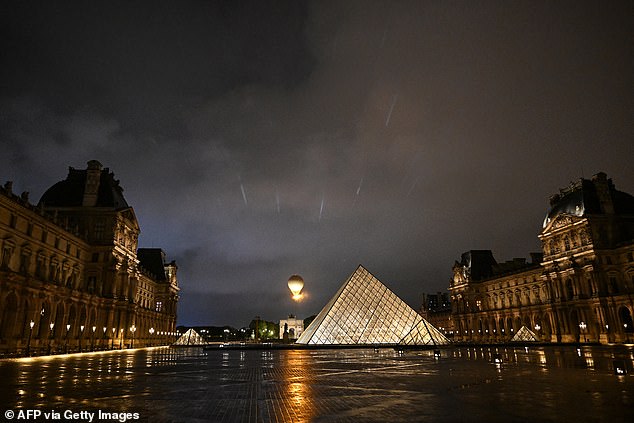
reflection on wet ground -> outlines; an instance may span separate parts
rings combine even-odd
[[[31,409],[82,412],[139,413],[141,421],[164,422],[221,421],[232,422],[367,421],[502,422],[575,420],[580,421],[628,421],[634,406],[634,349],[626,347],[567,347],[449,348],[441,350],[440,358],[435,358],[433,350],[397,352],[392,349],[280,350],[216,350],[160,348],[0,361],[0,403],[5,407],[1,412]],[[627,375],[616,375],[617,368],[627,369]]]

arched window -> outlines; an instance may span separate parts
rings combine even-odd
[[[571,279],[567,279],[566,284],[566,298],[569,300],[573,299],[574,295],[574,293],[572,281]]]
[[[580,234],[581,245],[587,245],[588,243],[587,233],[585,229],[581,231]]]
[[[4,270],[8,270],[13,252],[15,247],[15,243],[10,239],[4,239],[2,243],[2,248],[0,260],[0,268]]]

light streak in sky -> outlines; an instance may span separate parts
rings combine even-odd
[[[246,192],[244,186],[242,182],[240,182],[240,186],[243,198],[245,205],[248,205],[248,202]]]
[[[322,196],[321,204],[320,208],[319,217],[319,221],[321,221],[323,211],[324,207],[324,197]]]
[[[362,187],[363,182],[363,178],[361,178],[359,185],[356,191],[356,195],[355,195],[353,203],[353,208],[356,203],[358,196],[359,198],[360,191]]]
[[[396,93],[393,97],[393,99],[386,119],[385,126],[388,127],[393,110],[397,100],[398,96]]]
[[[417,177],[413,182],[407,194],[407,197],[409,197],[412,192],[417,184],[419,179],[419,177]]]

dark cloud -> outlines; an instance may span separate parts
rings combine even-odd
[[[141,244],[162,247],[179,262],[182,285],[181,323],[246,324],[255,314],[273,320],[295,311],[302,317],[317,312],[357,264],[362,263],[416,308],[421,293],[446,289],[452,261],[469,248],[491,248],[501,261],[540,249],[537,238],[549,196],[576,178],[606,170],[621,190],[634,192],[631,141],[634,134],[632,16],[629,2],[486,2],[215,2],[181,3],[113,3],[15,4],[3,6],[0,135],[3,145],[0,174],[36,196],[65,175],[67,165],[78,167],[95,158],[116,172],[141,223]],[[304,275],[308,297],[301,305],[291,304],[284,282],[294,272]]]

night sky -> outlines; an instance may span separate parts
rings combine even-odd
[[[29,191],[34,204],[48,187],[66,177],[68,166],[83,168],[94,158],[115,173],[140,222],[142,247],[160,247],[178,263],[181,292],[178,323],[245,326],[256,315],[273,322],[293,312],[302,318],[317,313],[359,263],[365,266],[415,309],[419,307],[422,293],[447,290],[453,262],[468,249],[492,249],[499,262],[541,250],[537,238],[550,196],[573,181],[604,170],[620,190],[634,194],[634,7],[631,1],[564,2],[536,1],[384,1],[302,1],[50,2],[3,2],[0,8],[0,183],[13,179],[15,192]],[[293,304],[285,281],[296,272],[306,280],[304,302]]]

